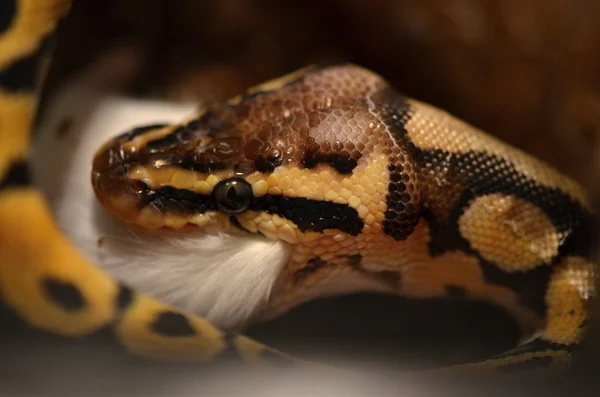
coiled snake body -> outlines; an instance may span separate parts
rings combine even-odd
[[[582,188],[549,166],[431,106],[402,96],[375,73],[353,65],[307,68],[259,86],[227,102],[202,109],[197,116],[174,125],[141,126],[106,143],[93,160],[92,185],[101,204],[123,222],[149,229],[208,230],[255,235],[286,242],[290,250],[289,259],[278,275],[269,303],[258,316],[273,317],[315,296],[358,290],[382,291],[415,298],[436,297],[483,299],[501,306],[514,315],[531,341],[518,349],[479,364],[491,369],[534,359],[546,365],[565,364],[583,336],[594,286],[593,216]],[[141,356],[210,359],[233,349],[249,361],[294,360],[246,337],[229,335],[202,318],[183,313],[115,281],[79,253],[58,230],[40,193],[28,180],[29,133],[38,99],[36,73],[25,66],[40,62],[47,39],[69,7],[69,1],[48,1],[42,6],[24,0],[16,3],[13,17],[0,37],[2,143],[0,147],[0,286],[3,302],[33,327],[69,336],[85,335],[111,325],[117,342]],[[29,233],[34,221],[38,231]]]

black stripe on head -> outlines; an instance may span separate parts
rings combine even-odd
[[[24,160],[19,160],[12,163],[9,168],[6,175],[4,177],[0,182],[0,190],[10,187],[23,187],[31,185],[31,180],[30,171],[28,163]]]
[[[205,196],[189,190],[172,188],[168,186],[153,190],[147,187],[143,182],[139,182],[140,187],[140,194],[141,198],[140,207],[151,205],[161,212],[172,212],[187,215],[199,214],[207,211],[217,209],[211,196]]]
[[[356,210],[348,205],[302,198],[290,198],[279,195],[268,195],[258,198],[254,198],[249,210],[256,211],[264,211],[270,214],[276,214],[295,223],[301,231],[322,231],[326,229],[337,229],[354,236],[359,234],[364,225]],[[164,187],[154,190],[147,187],[143,182],[137,181],[139,188],[138,192],[141,197],[140,208],[151,205],[161,212],[171,212],[190,215],[216,210],[215,199],[211,196],[205,196],[189,190]]]
[[[322,231],[326,229],[337,229],[357,237],[364,225],[355,209],[345,204],[339,204],[326,201],[313,200],[301,197],[291,198],[279,195],[267,195],[255,200],[249,210],[260,211],[264,211],[271,214],[276,214],[295,223],[301,231]]]

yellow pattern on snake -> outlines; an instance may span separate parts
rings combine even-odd
[[[595,278],[594,217],[582,188],[547,165],[429,105],[402,96],[375,73],[351,64],[325,67],[309,67],[251,89],[239,97],[201,110],[195,117],[174,125],[141,127],[118,136],[100,148],[94,160],[92,181],[97,197],[106,210],[126,223],[149,229],[213,229],[261,235],[288,243],[293,253],[279,275],[267,307],[260,316],[273,317],[326,292],[333,281],[350,277],[365,288],[417,298],[432,297],[483,299],[503,307],[517,318],[525,335],[534,335],[531,341],[508,353],[466,367],[493,369],[533,363],[550,367],[566,364],[584,335]],[[70,1],[8,1],[10,12],[0,25],[0,288],[2,302],[32,327],[72,337],[90,335],[109,327],[123,348],[146,357],[208,361],[233,350],[249,362],[293,364],[300,361],[241,335],[229,335],[202,318],[181,312],[115,281],[83,256],[59,231],[39,190],[30,183],[28,161],[30,133],[38,99],[42,61],[59,20],[68,14]]]

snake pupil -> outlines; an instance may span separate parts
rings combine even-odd
[[[249,183],[240,178],[232,178],[220,182],[216,185],[213,194],[218,209],[224,212],[232,214],[238,214],[248,209],[252,201],[252,189]]]
[[[237,197],[236,192],[234,186],[230,187],[227,193],[227,199],[231,202],[235,202],[235,201]]]

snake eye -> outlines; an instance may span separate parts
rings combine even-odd
[[[248,209],[252,201],[253,196],[250,184],[243,179],[237,178],[232,178],[220,182],[216,185],[213,194],[218,209],[229,214],[238,214]]]

